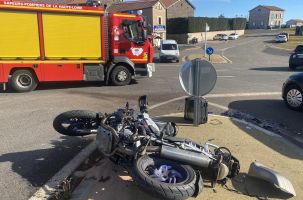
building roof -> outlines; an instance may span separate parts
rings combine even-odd
[[[286,22],[287,23],[293,23],[291,22],[299,23],[303,23],[303,20],[301,19],[292,19]]]
[[[270,6],[264,5],[260,5],[256,7],[251,10],[250,11],[254,10],[259,7],[262,7],[271,11],[285,11],[285,10],[276,6]]]
[[[110,6],[108,10],[110,12],[115,12],[132,10],[136,10],[148,8],[153,6],[158,2],[160,2],[166,9],[170,7],[176,3],[180,1],[181,0],[138,0],[136,1],[129,1],[125,2],[115,3]],[[193,5],[189,0],[186,0],[191,7],[195,8]]]
[[[132,1],[117,3],[112,4],[108,9],[109,12],[116,12],[123,11],[134,10],[138,10],[152,7],[153,6],[158,2],[160,1],[158,0],[142,0],[140,1]]]
[[[168,8],[170,7],[176,3],[180,1],[181,0],[160,0],[164,5],[167,9]],[[191,7],[195,9],[194,5],[189,1],[191,0],[186,0],[186,1]]]
[[[285,10],[276,6],[263,6],[265,5],[261,6],[269,10],[274,11],[283,11]]]

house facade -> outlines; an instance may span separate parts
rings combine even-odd
[[[292,19],[286,22],[286,26],[290,28],[294,28],[298,26],[303,26],[303,20],[299,19]]]
[[[284,9],[274,6],[264,6],[260,5],[255,8],[249,11],[249,28],[252,29],[264,29],[277,27],[281,27],[284,17]]]
[[[183,17],[194,17],[195,8],[192,3],[188,0],[161,0],[167,10],[167,19]]]

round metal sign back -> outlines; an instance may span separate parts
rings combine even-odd
[[[210,62],[203,60],[199,59],[195,59],[184,64],[181,68],[179,72],[179,79],[182,87],[187,94],[193,96],[203,96],[209,93],[214,87],[216,83],[217,79],[217,75],[216,71],[214,67]]]

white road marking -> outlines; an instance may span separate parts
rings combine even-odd
[[[225,111],[228,111],[230,109],[228,107],[214,103],[210,102],[208,102],[208,104],[217,108],[221,109]]]
[[[233,64],[232,60],[231,60],[225,56],[224,55],[224,50],[223,52],[222,50],[221,55],[227,62],[231,64],[232,62]]]
[[[217,94],[211,94],[204,96],[207,98],[218,98],[235,97],[243,97],[260,96],[272,96],[281,95],[281,92],[257,92],[255,93],[235,93]],[[149,107],[149,109],[154,109],[161,106],[177,101],[185,99],[185,98],[189,96],[183,96],[175,98],[174,98],[167,101],[162,102]]]
[[[236,76],[216,76],[219,78],[234,78]]]
[[[94,140],[93,142],[86,147],[70,161],[58,172],[43,186],[31,197],[30,196],[29,200],[45,200],[49,198],[56,190],[56,189],[64,180],[66,178],[72,174],[76,169],[92,152],[96,150],[96,144]]]
[[[221,49],[218,50],[220,51],[225,51],[233,48],[247,44],[248,44],[257,40],[258,39],[254,39],[254,40],[247,41],[237,44],[233,46]]]

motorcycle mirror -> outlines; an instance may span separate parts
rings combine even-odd
[[[144,96],[140,96],[138,101],[138,105],[140,109],[140,112],[147,112],[148,106],[147,96],[145,94]]]

